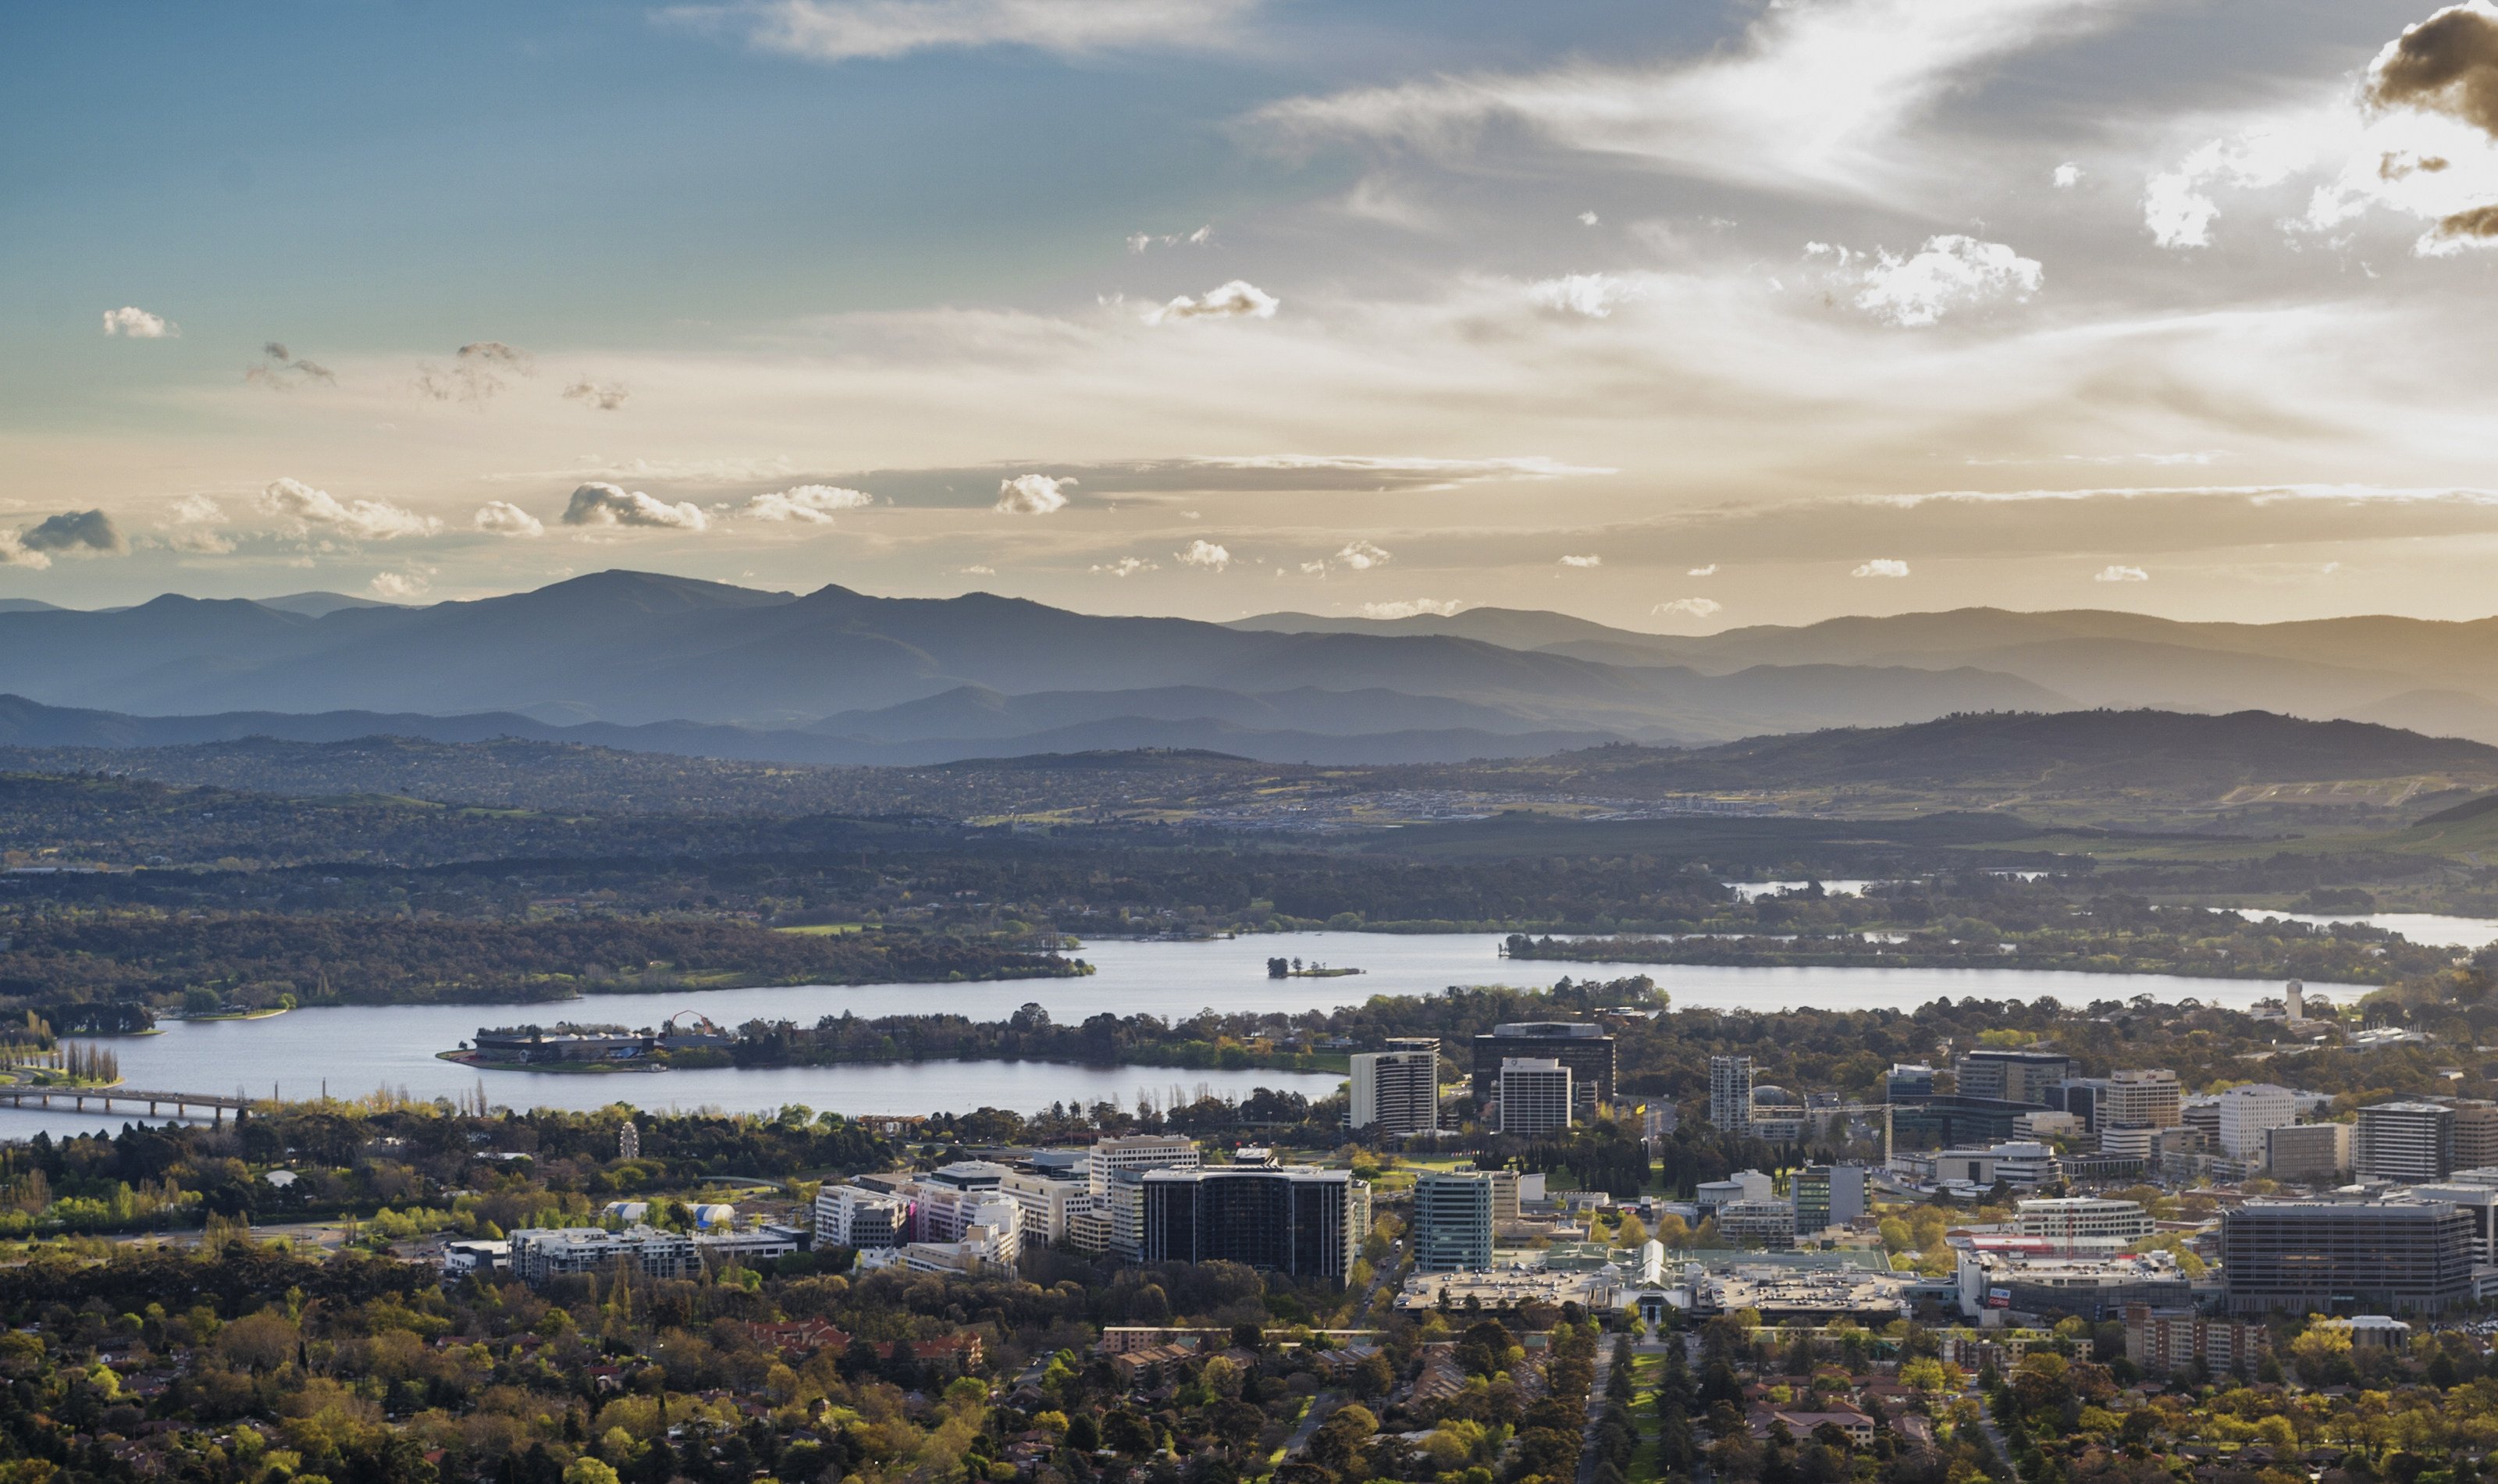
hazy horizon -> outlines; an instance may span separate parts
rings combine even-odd
[[[17,352],[0,371],[0,595],[80,607],[325,590],[400,602],[487,597],[620,565],[759,587],[934,597],[982,589],[1097,614],[1386,616],[1508,606],[1670,633],[1977,606],[2130,611],[2191,621],[2486,617],[2498,488],[2486,472],[2498,165],[2498,4],[1863,0],[1521,8],[1478,0],[710,0],[654,7],[374,6],[336,11],[24,11],[2,31],[0,316]]]

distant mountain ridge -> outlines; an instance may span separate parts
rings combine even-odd
[[[2056,708],[2066,698],[2030,681],[1966,666],[1751,665],[1711,674],[1670,663],[1626,665],[1454,636],[1257,632],[1181,619],[1093,616],[982,593],[943,599],[881,598],[832,586],[803,596],[616,570],[483,601],[295,611],[262,602],[162,597],[122,611],[0,613],[0,689],[47,705],[158,717],[353,712],[448,717],[507,713],[630,726],[683,724],[856,737],[862,744],[1016,737],[1020,752],[1064,739],[1089,746],[1230,745],[1233,729],[1304,734],[1313,758],[1350,758],[1359,751],[1317,739],[1419,731],[1520,737],[1520,750],[1617,737],[1689,743],[1840,724],[1895,724],[1969,708]],[[952,727],[892,709],[934,704],[959,718]],[[1192,691],[1201,705],[1174,715],[1173,691]]]
[[[1703,636],[1665,635],[1601,627],[1567,615],[1489,608],[1382,622],[1277,612],[1234,622],[1252,631],[1466,637],[1616,665],[1682,665],[1704,674],[1724,674],[1754,665],[1828,665],[1967,669],[2022,678],[2083,707],[2155,707],[2214,712],[2253,709],[2322,719],[2352,719],[2498,743],[2498,618],[2454,622],[2370,616],[2264,625],[2189,622],[2102,610],[2026,612],[1981,608],[1878,617],[1839,618],[1802,627],[1758,626]]]

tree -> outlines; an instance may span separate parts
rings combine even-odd
[[[585,1456],[576,1459],[563,1469],[562,1484],[622,1484],[619,1475],[611,1466],[592,1457]]]

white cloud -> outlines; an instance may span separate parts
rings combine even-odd
[[[390,502],[362,499],[342,502],[328,493],[291,478],[281,478],[267,486],[256,501],[264,512],[292,520],[300,533],[317,527],[355,539],[385,540],[436,533],[441,528],[441,522]]]
[[[619,409],[629,395],[629,389],[621,384],[596,383],[584,379],[567,386],[560,395],[565,399],[581,402],[596,410],[611,411]]]
[[[179,327],[158,315],[134,306],[127,306],[103,312],[103,332],[107,337],[117,336],[148,339],[176,338],[180,334]]]
[[[830,524],[836,512],[860,509],[874,503],[874,497],[859,490],[822,485],[801,485],[782,491],[759,493],[750,498],[736,513],[744,518],[763,521]]]
[[[1199,538],[1193,540],[1187,549],[1174,555],[1182,565],[1212,570],[1222,570],[1233,559],[1225,546]]]
[[[368,586],[372,596],[388,601],[405,601],[420,597],[430,589],[430,579],[422,574],[383,571],[373,577]]]
[[[1130,235],[1125,241],[1131,253],[1142,253],[1155,246],[1171,247],[1182,245],[1202,246],[1212,242],[1213,229],[1209,222],[1188,233],[1159,235],[1140,232]]]
[[[1373,620],[1394,620],[1425,615],[1452,616],[1466,606],[1464,600],[1444,600],[1425,598],[1368,602],[1359,609],[1361,617]]]
[[[689,502],[668,503],[640,491],[629,492],[612,483],[592,482],[581,485],[574,491],[560,519],[563,524],[576,527],[658,529],[696,532],[707,530],[710,522],[701,508]]]
[[[166,545],[177,552],[200,555],[225,555],[233,553],[237,548],[237,542],[227,534],[211,531],[181,531],[166,539]]]
[[[2147,570],[2139,566],[2109,565],[2095,575],[2093,581],[2100,583],[2116,583],[2144,582],[2150,580]]]
[[[1062,490],[1076,483],[1073,478],[1055,478],[1035,472],[1001,480],[999,497],[991,508],[998,513],[1029,515],[1045,515],[1064,509],[1070,501]]]
[[[2071,162],[2064,162],[2055,167],[2051,177],[2054,187],[2061,189],[2072,189],[2078,185],[2084,174],[2078,164]]]
[[[1859,578],[1906,578],[1911,574],[1907,562],[1892,559],[1873,559],[1852,569],[1851,576]]]
[[[1392,553],[1367,540],[1356,539],[1349,542],[1338,551],[1332,560],[1354,570],[1367,570],[1384,565],[1392,560]]]
[[[1671,172],[1741,184],[1863,198],[1877,197],[1915,168],[1898,139],[1972,70],[2039,43],[2103,25],[2124,6],[2055,0],[1820,0],[1767,7],[1741,46],[1655,68],[1575,65],[1532,75],[1475,75],[1287,101],[1262,111],[1261,119],[1295,135],[1359,135],[1450,154],[1472,145],[1494,124],[1508,121],[1562,148],[1630,157]]]
[[[1723,611],[1723,604],[1708,597],[1683,597],[1656,604],[1651,610],[1652,615],[1688,617],[1705,619]]]
[[[1583,226],[1593,227],[1599,225],[1601,219],[1596,211],[1590,210],[1581,212],[1577,218]]]
[[[1548,310],[1592,318],[1609,317],[1617,306],[1639,296],[1637,285],[1627,278],[1604,274],[1585,274],[1536,281],[1528,285],[1526,292],[1529,302]]]
[[[1695,578],[1704,578],[1715,575],[1719,568],[1717,564],[1713,563],[1704,565],[1687,569],[1686,575]]]
[[[898,57],[919,50],[1014,46],[1065,54],[1139,49],[1216,49],[1235,44],[1235,23],[1257,9],[1264,0],[748,0],[735,4],[683,6],[660,14],[694,24],[733,26],[757,48],[824,62]]]
[[[216,522],[225,519],[225,512],[216,500],[204,494],[192,494],[176,500],[171,509],[171,518],[177,524],[193,525]]]
[[[1870,256],[1840,245],[1812,242],[1807,245],[1808,257],[1833,259],[1839,279],[1859,286],[1853,302],[1858,308],[1884,322],[1903,328],[1929,328],[1952,310],[2008,298],[2020,303],[2038,291],[2043,281],[2042,264],[2017,254],[2009,245],[1948,233],[1930,238],[1918,252],[1906,258],[1882,248]]]
[[[2441,258],[2474,247],[2498,246],[2498,6],[2484,0],[2447,6],[2383,47],[2355,85],[2303,106],[2258,113],[2188,151],[2149,180],[2144,199],[2144,222],[2157,243],[2176,249],[2211,245],[2224,191],[2258,191],[2296,184],[2309,189],[2303,213],[2294,207],[2278,223],[2289,234],[2333,233],[2380,209],[2431,223],[2412,244],[2417,255]]]
[[[2193,150],[2168,171],[2154,176],[2147,183],[2144,200],[2144,223],[2158,245],[2174,249],[2209,246],[2219,207],[2211,192],[2221,184],[2244,189],[2275,186],[2311,163],[2315,153],[2315,140],[2290,132],[2256,128],[2231,139],[2215,139]]]
[[[1564,555],[1559,558],[1559,564],[1566,566],[1581,568],[1592,568],[1602,565],[1601,554],[1585,554],[1584,555]]]
[[[1121,558],[1109,564],[1093,565],[1089,570],[1095,574],[1104,574],[1122,579],[1143,572],[1157,569],[1157,564],[1133,556]]]
[[[508,537],[528,538],[542,536],[546,531],[541,521],[519,506],[508,501],[495,500],[484,504],[473,514],[472,527],[477,531]]]
[[[991,576],[996,575],[996,569],[990,565],[975,564],[957,569],[959,574],[977,576]]]
[[[0,530],[0,566],[19,566],[34,570],[44,570],[51,565],[51,558],[42,551],[29,549],[22,542],[18,532],[14,531]]]
[[[1206,292],[1200,299],[1181,296],[1145,314],[1146,323],[1159,325],[1169,321],[1199,318],[1274,318],[1281,302],[1244,279],[1233,279]]]

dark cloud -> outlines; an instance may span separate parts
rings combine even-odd
[[[2498,206],[2482,206],[2452,214],[2443,219],[2436,230],[2439,237],[2498,238]]]
[[[630,393],[626,387],[615,384],[601,384],[583,379],[566,388],[561,394],[563,398],[582,402],[598,410],[612,411],[619,409]]]
[[[57,514],[20,532],[18,541],[25,550],[91,555],[122,555],[129,550],[126,540],[111,517],[100,508]]]
[[[491,340],[465,343],[457,350],[453,366],[448,369],[421,365],[415,385],[419,394],[438,402],[458,401],[479,408],[505,389],[507,384],[501,373],[507,371],[524,376],[534,374],[534,359],[527,352],[504,342]]]
[[[329,369],[308,359],[294,356],[284,342],[272,341],[265,343],[261,361],[245,369],[244,380],[265,385],[276,390],[287,390],[315,381],[335,384],[336,376]]]
[[[2368,101],[2382,107],[2409,107],[2450,114],[2498,137],[2498,15],[2475,5],[2458,5],[2442,11],[2408,30],[2375,64],[2368,84]]]

